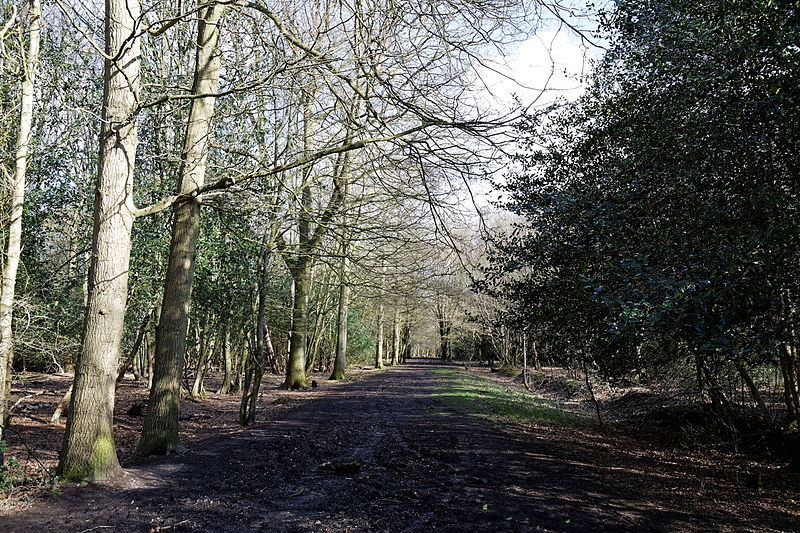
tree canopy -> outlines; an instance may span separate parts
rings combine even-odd
[[[586,95],[573,103],[563,103],[520,123],[519,170],[507,176],[508,208],[523,218],[506,240],[499,240],[487,271],[489,287],[511,301],[514,322],[566,354],[585,353],[608,376],[622,376],[634,371],[647,373],[664,364],[695,366],[702,382],[714,390],[714,374],[727,366],[775,362],[780,357],[789,396],[798,394],[794,329],[799,286],[798,195],[800,50],[800,3],[770,2],[654,0],[618,2],[600,21],[610,47],[593,71]],[[790,404],[790,416],[796,423],[798,412]]]

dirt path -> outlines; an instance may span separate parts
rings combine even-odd
[[[430,371],[438,363],[417,360],[405,366],[367,376],[363,380],[322,393],[319,398],[283,414],[280,418],[248,429],[233,431],[180,454],[127,464],[125,477],[111,485],[66,486],[61,495],[35,508],[0,518],[0,530],[7,532],[54,531],[215,531],[224,532],[269,531],[608,531],[631,530],[644,531],[717,530],[725,526],[738,530],[763,528],[721,510],[702,517],[692,495],[669,499],[664,488],[681,482],[643,463],[638,466],[618,466],[598,449],[590,449],[588,443],[570,440],[568,430],[529,432],[497,429],[476,419],[444,410],[430,398],[436,379]],[[328,462],[359,462],[358,472],[335,473]]]

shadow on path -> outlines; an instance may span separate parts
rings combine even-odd
[[[591,446],[571,440],[568,430],[504,431],[467,416],[447,411],[429,398],[437,384],[431,369],[441,364],[432,360],[412,360],[408,365],[370,374],[361,381],[331,390],[275,420],[224,435],[181,454],[129,463],[123,478],[110,484],[65,487],[63,494],[34,509],[0,518],[0,530],[8,532],[51,531],[210,531],[229,532],[266,531],[620,531],[669,531],[714,528],[716,517],[693,517],[692,505],[664,505],[662,490],[669,485],[660,471],[595,463]],[[337,476],[328,465],[329,461],[358,462],[359,471]]]

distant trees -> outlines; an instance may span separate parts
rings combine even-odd
[[[4,124],[20,125],[17,136],[3,130],[3,145],[19,144],[17,161],[23,163],[33,145],[43,147],[28,166],[29,181],[10,176],[2,244],[6,249],[0,312],[0,419],[8,392],[14,304],[24,300],[28,312],[25,336],[17,335],[17,368],[76,371],[58,471],[65,479],[105,479],[119,471],[113,436],[114,389],[129,368],[152,388],[138,453],[165,452],[178,444],[178,411],[183,390],[202,398],[206,370],[218,364],[226,373],[220,391],[243,390],[242,423],[253,423],[262,372],[286,371],[285,388],[303,388],[308,370],[321,369],[340,379],[350,354],[377,353],[396,364],[409,355],[424,285],[411,275],[442,239],[443,212],[460,203],[459,188],[495,145],[489,134],[498,123],[471,92],[481,54],[510,38],[507,28],[528,25],[524,3],[446,1],[433,6],[407,2],[141,2],[137,0],[108,0],[103,19],[90,16],[93,4],[59,3],[38,16],[39,0],[30,0],[30,10],[3,7],[0,95]],[[33,83],[38,19],[51,28],[42,41],[42,80],[38,90]],[[24,58],[20,13],[30,21],[30,55]],[[24,120],[10,119],[19,86]],[[19,271],[24,292],[13,292],[17,261],[27,266]],[[22,192],[30,197],[29,208],[22,210]],[[13,62],[16,78],[4,76]]]
[[[730,368],[752,384],[749,373],[758,365],[777,365],[783,377],[789,427],[796,427],[799,419],[796,327],[800,249],[797,218],[800,118],[798,107],[800,6],[795,2],[687,2],[683,0],[620,1],[603,19],[611,47],[596,67],[587,94],[576,103],[556,108],[540,121],[536,116],[518,125],[523,140],[519,171],[508,176],[509,208],[525,219],[497,246],[487,271],[495,292],[509,298],[512,324],[532,331],[557,354],[587,358],[611,377],[636,371],[651,376],[662,364],[680,365],[696,374],[699,388],[720,408],[728,401],[718,382],[718,374]]]

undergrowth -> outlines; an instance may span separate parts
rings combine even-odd
[[[5,441],[0,440],[0,452],[4,457],[4,463],[0,468],[0,492],[5,492],[25,482],[25,473],[23,468],[15,456],[6,456],[8,450]]]
[[[34,473],[28,472],[16,456],[8,455],[8,448],[7,444],[4,440],[0,440],[0,476],[0,494],[4,500],[8,500],[15,488],[26,486],[36,486],[49,485],[51,495],[58,495],[59,476],[53,476],[45,466],[35,455],[33,451],[26,445],[29,455],[35,459],[39,466]]]
[[[438,387],[432,396],[446,406],[462,413],[488,418],[497,421],[508,421],[531,422],[568,427],[584,425],[588,422],[586,418],[568,411],[556,401],[534,396],[523,391],[511,390],[497,383],[460,370],[450,369],[436,369],[431,371],[438,376]]]

